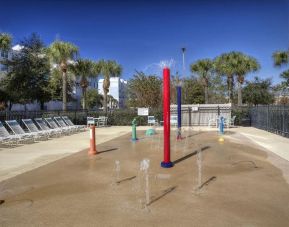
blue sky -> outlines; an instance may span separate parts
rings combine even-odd
[[[274,83],[280,82],[279,73],[286,68],[279,69],[273,68],[272,53],[276,50],[287,50],[289,46],[289,0],[248,0],[232,1],[226,0],[166,1],[130,1],[105,1],[49,0],[37,1],[27,0],[23,1],[9,0],[2,0],[0,12],[0,31],[12,34],[16,43],[33,32],[38,33],[47,45],[57,38],[74,43],[80,48],[81,57],[96,60],[103,58],[116,60],[124,67],[123,77],[128,78],[132,76],[135,70],[151,72],[157,69],[146,67],[161,60],[174,59],[176,63],[173,71],[179,70],[181,73],[182,63],[181,47],[186,47],[186,74],[189,75],[189,64],[201,58],[212,58],[222,53],[234,50],[241,51],[258,59],[263,69],[255,74],[264,78],[271,77]],[[249,79],[254,75],[249,75]]]

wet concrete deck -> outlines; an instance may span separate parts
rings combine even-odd
[[[284,178],[281,170],[277,168],[269,161],[266,153],[249,143],[243,144],[227,138],[223,144],[219,144],[216,132],[187,132],[187,139],[177,143],[172,138],[172,156],[175,166],[170,169],[164,169],[159,166],[162,159],[162,133],[146,139],[143,132],[139,134],[140,140],[136,143],[131,143],[129,134],[114,139],[98,146],[99,155],[88,157],[86,150],[25,173],[0,183],[1,199],[6,200],[0,207],[0,226],[7,226],[287,226],[289,222],[289,187]],[[150,159],[149,180],[150,198],[151,204],[144,209],[144,186],[139,167],[139,162],[145,158]],[[196,150],[202,147],[202,179],[203,187],[199,192],[195,190],[198,180],[198,168]],[[115,160],[120,160],[120,183],[116,184]]]

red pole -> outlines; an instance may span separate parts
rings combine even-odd
[[[170,160],[170,69],[168,68],[164,68],[163,71],[163,111],[164,131],[164,160],[165,161],[161,162],[161,167],[165,168],[169,168],[173,166],[173,164]]]
[[[89,155],[93,155],[97,154],[95,140],[95,126],[93,125],[94,126],[90,126],[90,149],[88,153]]]

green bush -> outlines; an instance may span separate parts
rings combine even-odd
[[[131,125],[131,123],[134,118],[137,118],[137,125],[147,125],[147,116],[138,116],[137,114],[137,110],[133,110],[127,109],[125,110],[117,110],[111,111],[108,115],[108,123],[109,125],[120,126],[127,125]],[[149,115],[155,116],[155,117],[158,121],[162,120],[161,115],[162,117],[162,112],[159,110],[150,110],[149,113]]]
[[[134,118],[137,118],[137,125],[147,125],[147,116],[138,116],[137,113],[137,109],[118,109],[116,110],[112,110],[107,113],[108,121],[108,125],[119,126],[129,126]],[[72,120],[74,124],[83,125],[87,124],[87,116],[96,118],[100,116],[105,116],[105,113],[102,111],[96,111],[76,110],[72,110],[70,111],[51,111],[43,112],[42,114],[42,118],[48,117],[63,116],[67,116]],[[156,110],[149,110],[149,115],[154,116],[158,122],[162,121],[162,110],[154,109]]]
[[[232,109],[232,114],[230,115],[235,116],[236,116],[235,124],[238,125],[242,125],[242,119],[246,118],[250,118],[249,108],[247,107],[240,107]]]

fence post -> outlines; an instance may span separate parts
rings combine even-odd
[[[282,136],[286,135],[285,134],[285,104],[283,104],[282,119],[283,117],[282,122]]]
[[[267,118],[266,131],[268,131],[269,125],[269,105],[267,105]]]
[[[189,125],[191,128],[191,109],[192,108],[188,107],[189,121]]]
[[[200,118],[201,112],[200,114],[201,110],[200,112],[200,106],[198,109],[198,126],[200,126]]]

